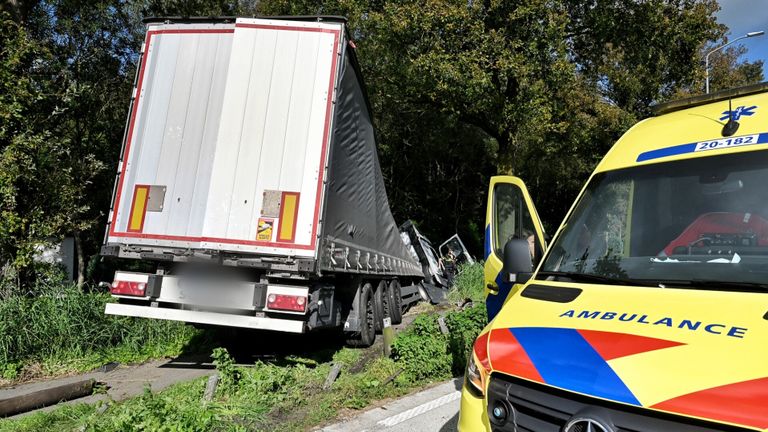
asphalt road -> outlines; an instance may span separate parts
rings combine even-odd
[[[321,428],[317,432],[370,432],[374,431],[389,432],[457,432],[458,415],[460,403],[460,390],[462,383],[462,378],[457,378],[418,393],[401,398],[376,408],[371,409],[338,423]]]

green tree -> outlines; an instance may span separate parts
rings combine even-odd
[[[136,50],[135,16],[125,2],[115,1],[60,1],[25,2],[25,19],[21,25],[6,16],[3,22],[4,37],[14,37],[5,43],[3,85],[9,88],[2,108],[16,115],[4,117],[0,141],[0,177],[2,184],[2,256],[15,270],[19,285],[30,285],[35,278],[31,269],[34,255],[40,248],[56,244],[67,234],[75,237],[79,257],[78,280],[84,282],[86,260],[97,253],[108,208],[131,86],[131,77]]]
[[[714,53],[710,57],[710,92],[758,83],[764,81],[762,60],[749,61],[741,60],[748,50],[742,45],[735,45]],[[727,37],[714,43],[708,43],[703,45],[699,53],[700,61],[689,86],[681,87],[672,98],[674,99],[698,95],[705,93],[705,67],[704,58],[711,50],[728,42]]]
[[[444,236],[455,228],[462,234],[470,229],[446,225],[446,211],[452,221],[482,221],[487,177],[495,172],[524,176],[539,206],[540,214],[551,228],[557,224],[596,163],[627,128],[650,113],[650,104],[668,99],[695,81],[700,46],[724,34],[713,15],[718,6],[715,0],[655,0],[641,3],[633,0],[588,1],[572,0],[546,1],[541,0],[469,2],[445,0],[370,2],[349,0],[328,2],[267,0],[258,5],[264,14],[339,14],[348,16],[373,103],[390,193],[406,199],[392,199],[396,216],[416,215],[428,235]],[[449,163],[445,158],[454,153],[478,155],[492,167]],[[433,164],[444,168],[435,178],[420,177],[411,171]],[[443,187],[450,182],[469,186],[467,193],[456,193]],[[403,166],[404,175],[393,175],[400,170],[405,156],[427,163]],[[467,150],[433,151],[449,143]],[[460,210],[446,203],[473,202]],[[422,203],[426,209],[421,213],[408,203]],[[442,198],[442,207],[427,206]],[[454,144],[453,137],[462,137],[463,142]]]
[[[725,27],[717,23],[714,14],[719,8],[716,0],[654,0],[639,2],[632,0],[619,0],[593,1],[567,0],[567,8],[570,19],[567,31],[573,61],[579,66],[579,73],[585,77],[596,91],[610,103],[640,118],[650,115],[650,104],[671,98],[678,88],[688,86],[696,75],[696,71],[700,58],[700,48],[706,41],[719,39],[723,34]]]
[[[19,286],[33,278],[32,267],[34,255],[39,247],[50,243],[53,237],[67,224],[69,209],[60,210],[68,205],[66,193],[62,196],[58,193],[73,182],[67,169],[58,165],[57,161],[65,151],[61,141],[46,129],[45,124],[50,122],[57,116],[58,112],[40,108],[52,104],[50,96],[51,88],[46,78],[53,72],[47,66],[52,57],[50,51],[30,38],[27,32],[6,14],[2,14],[0,35],[2,50],[0,54],[0,261],[4,264],[3,279],[12,278]]]
[[[558,222],[598,160],[630,125],[649,114],[651,104],[703,90],[702,53],[723,39],[727,29],[715,21],[716,0],[590,0],[457,1],[453,0],[368,1],[364,0],[218,0],[213,2],[168,0],[36,0],[3,4],[0,70],[0,259],[22,285],[34,278],[31,266],[36,250],[72,234],[78,239],[82,281],[86,262],[97,254],[104,228],[139,49],[143,38],[142,18],[149,16],[296,15],[347,15],[350,33],[356,42],[377,125],[382,165],[395,218],[413,218],[427,235],[438,240],[458,231],[474,251],[480,250],[487,180],[495,172],[524,176],[550,229]],[[735,47],[713,56],[712,83],[715,89],[762,80],[761,62],[739,62],[745,48]]]
[[[159,17],[180,16],[185,17],[206,16],[215,17],[238,16],[248,16],[254,14],[258,0],[145,0],[141,0],[136,3],[140,6],[144,17]]]

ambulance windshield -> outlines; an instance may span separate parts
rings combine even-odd
[[[552,246],[537,278],[561,278],[598,283],[616,283],[658,286],[688,286],[692,288],[763,291],[768,285],[768,150],[697,158],[649,165],[603,173],[595,176],[567,222],[563,232]]]

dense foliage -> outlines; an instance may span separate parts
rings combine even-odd
[[[463,375],[465,370],[467,357],[476,337],[487,323],[485,305],[481,303],[464,310],[448,314],[444,319],[449,332],[443,335],[437,322],[439,316],[432,314],[419,315],[407,330],[400,334],[393,345],[393,357],[403,366],[405,380],[417,382],[426,379],[437,379]]]
[[[102,278],[96,258],[104,229],[138,52],[143,37],[141,19],[146,16],[332,14],[347,15],[369,90],[380,141],[381,159],[393,211],[398,220],[414,219],[428,236],[441,240],[457,231],[476,255],[480,251],[487,179],[495,173],[513,173],[526,179],[545,223],[553,229],[598,159],[631,124],[649,114],[648,104],[702,91],[703,72],[699,64],[703,50],[723,41],[726,29],[715,22],[716,0],[589,1],[571,0],[531,0],[476,2],[441,0],[380,1],[348,0],[177,1],[173,0],[33,0],[4,3],[0,11],[0,256],[3,277],[22,291],[38,277],[33,262],[40,250],[71,234],[78,241],[79,281]],[[713,89],[763,80],[760,63],[739,63],[740,46],[713,57]]]

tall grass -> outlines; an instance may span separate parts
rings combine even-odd
[[[26,365],[37,363],[50,369],[47,373],[54,373],[58,370],[82,370],[112,361],[140,361],[149,358],[177,354],[197,331],[177,322],[109,316],[104,314],[104,307],[112,299],[107,293],[87,292],[72,285],[50,284],[36,296],[12,296],[0,301],[0,375],[9,380]]]
[[[467,264],[460,266],[458,275],[455,279],[453,287],[448,295],[449,300],[456,302],[462,301],[468,299],[474,302],[482,302],[484,299],[484,293],[483,288],[484,284],[483,267],[483,263],[476,263],[471,265]]]

